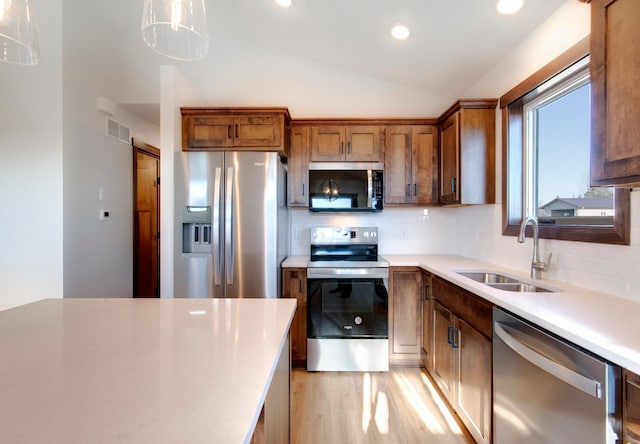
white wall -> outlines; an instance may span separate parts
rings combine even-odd
[[[96,98],[101,96],[114,101],[129,74],[127,65],[121,61],[121,52],[113,38],[114,26],[103,20],[86,21],[96,11],[86,2],[74,2],[73,8],[64,8],[63,96],[64,138],[64,297],[131,297],[133,284],[133,194],[132,145],[105,135],[105,115],[97,109]],[[121,108],[116,106],[115,120],[131,129],[131,136],[142,142],[158,145],[159,140],[159,127]],[[109,210],[110,219],[103,221],[99,218],[100,209]],[[98,37],[92,45],[86,45],[88,32]],[[104,200],[99,199],[99,188],[104,189]]]
[[[62,225],[62,146],[63,142],[62,113],[62,0],[34,0],[33,5],[39,25],[41,62],[33,67],[0,63],[0,95],[2,103],[0,107],[0,310],[46,298],[62,298]]]
[[[161,298],[172,298],[174,286],[173,266],[174,248],[177,248],[174,232],[174,160],[175,152],[182,151],[182,120],[180,107],[194,105],[200,98],[189,82],[176,67],[170,65],[160,66],[161,86],[161,101],[160,105],[161,121],[161,175],[162,179],[161,196],[161,243],[160,272],[161,276],[160,293]]]
[[[89,296],[130,296],[132,285],[132,155],[130,146],[104,136],[104,117],[96,108],[96,96],[115,97],[128,72],[111,58],[118,53],[109,47],[114,29],[97,21],[78,20],[74,17],[92,17],[95,13],[92,9],[73,15],[68,12],[86,6],[84,2],[75,2],[72,8],[63,8],[63,0],[35,0],[33,6],[37,23],[42,62],[32,67],[0,64],[0,95],[2,103],[0,115],[0,310],[46,298]],[[150,144],[159,145],[159,127],[118,107],[115,119],[131,127],[131,135]],[[102,47],[86,45],[87,32],[103,34]],[[112,211],[111,222],[98,222],[98,211],[101,207]],[[106,197],[103,202],[98,201],[99,186],[105,187]]]
[[[631,246],[622,246],[549,240],[540,240],[542,254],[553,252],[552,266],[545,276],[631,299],[640,300],[640,193],[634,191],[631,195]],[[499,97],[568,48],[589,34],[590,6],[573,1],[566,4],[513,52],[500,63],[466,94],[470,97],[476,95]],[[524,245],[518,244],[515,237],[501,235],[501,205],[460,208],[457,212],[457,254],[487,261],[526,272],[531,268],[532,242],[529,238]],[[501,171],[501,126],[497,125],[497,170],[499,175]],[[501,178],[497,177],[497,189],[501,191]]]

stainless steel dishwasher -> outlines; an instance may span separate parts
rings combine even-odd
[[[541,443],[558,444],[576,443],[585,444],[622,443],[620,406],[621,398],[621,369],[539,328],[500,309],[494,308],[493,367],[494,405],[494,444],[515,444]]]

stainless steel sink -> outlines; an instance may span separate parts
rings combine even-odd
[[[465,277],[499,290],[514,292],[554,292],[555,290],[542,286],[540,286],[535,283],[522,281],[516,278],[510,277],[497,272],[485,271],[457,271],[461,276]]]
[[[481,283],[488,284],[492,284],[497,283],[501,284],[506,283],[518,283],[518,280],[509,277],[501,274],[490,272],[457,272],[461,275]]]
[[[520,282],[514,283],[492,283],[486,284],[493,288],[505,291],[522,292],[552,292],[553,290],[538,286],[526,283]]]

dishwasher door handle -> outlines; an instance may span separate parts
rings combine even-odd
[[[522,357],[546,372],[597,399],[602,399],[602,390],[600,382],[582,375],[540,354],[519,341],[508,333],[499,322],[494,322],[494,330],[497,335],[505,344]]]

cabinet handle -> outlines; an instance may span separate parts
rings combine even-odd
[[[340,146],[341,144],[340,153],[340,154],[344,154],[344,142],[341,141]]]
[[[414,191],[413,195],[416,196],[417,196],[417,184],[414,184]]]
[[[238,138],[238,126],[240,125],[236,124],[235,125],[235,137]]]
[[[447,339],[447,343],[451,345],[453,343],[452,336],[453,330],[453,326],[449,325],[448,328]]]
[[[228,138],[231,139],[232,137],[231,129],[232,125],[230,123],[228,126]]]
[[[302,183],[302,196],[305,196],[305,185],[306,184]]]
[[[347,154],[351,154],[351,143],[349,140],[347,143]]]
[[[298,280],[299,284],[299,294],[302,294],[302,280]]]
[[[451,193],[455,193],[456,187],[456,178],[452,178],[451,181]]]
[[[452,342],[451,344],[453,349],[459,348],[459,342],[457,342],[456,337],[459,336],[459,329],[457,328],[452,328]]]
[[[423,288],[423,299],[425,300],[429,300],[430,298],[430,286],[428,285],[424,285]]]
[[[411,185],[409,184],[407,184],[407,189],[406,196],[410,196],[411,194],[411,190],[410,192]]]

